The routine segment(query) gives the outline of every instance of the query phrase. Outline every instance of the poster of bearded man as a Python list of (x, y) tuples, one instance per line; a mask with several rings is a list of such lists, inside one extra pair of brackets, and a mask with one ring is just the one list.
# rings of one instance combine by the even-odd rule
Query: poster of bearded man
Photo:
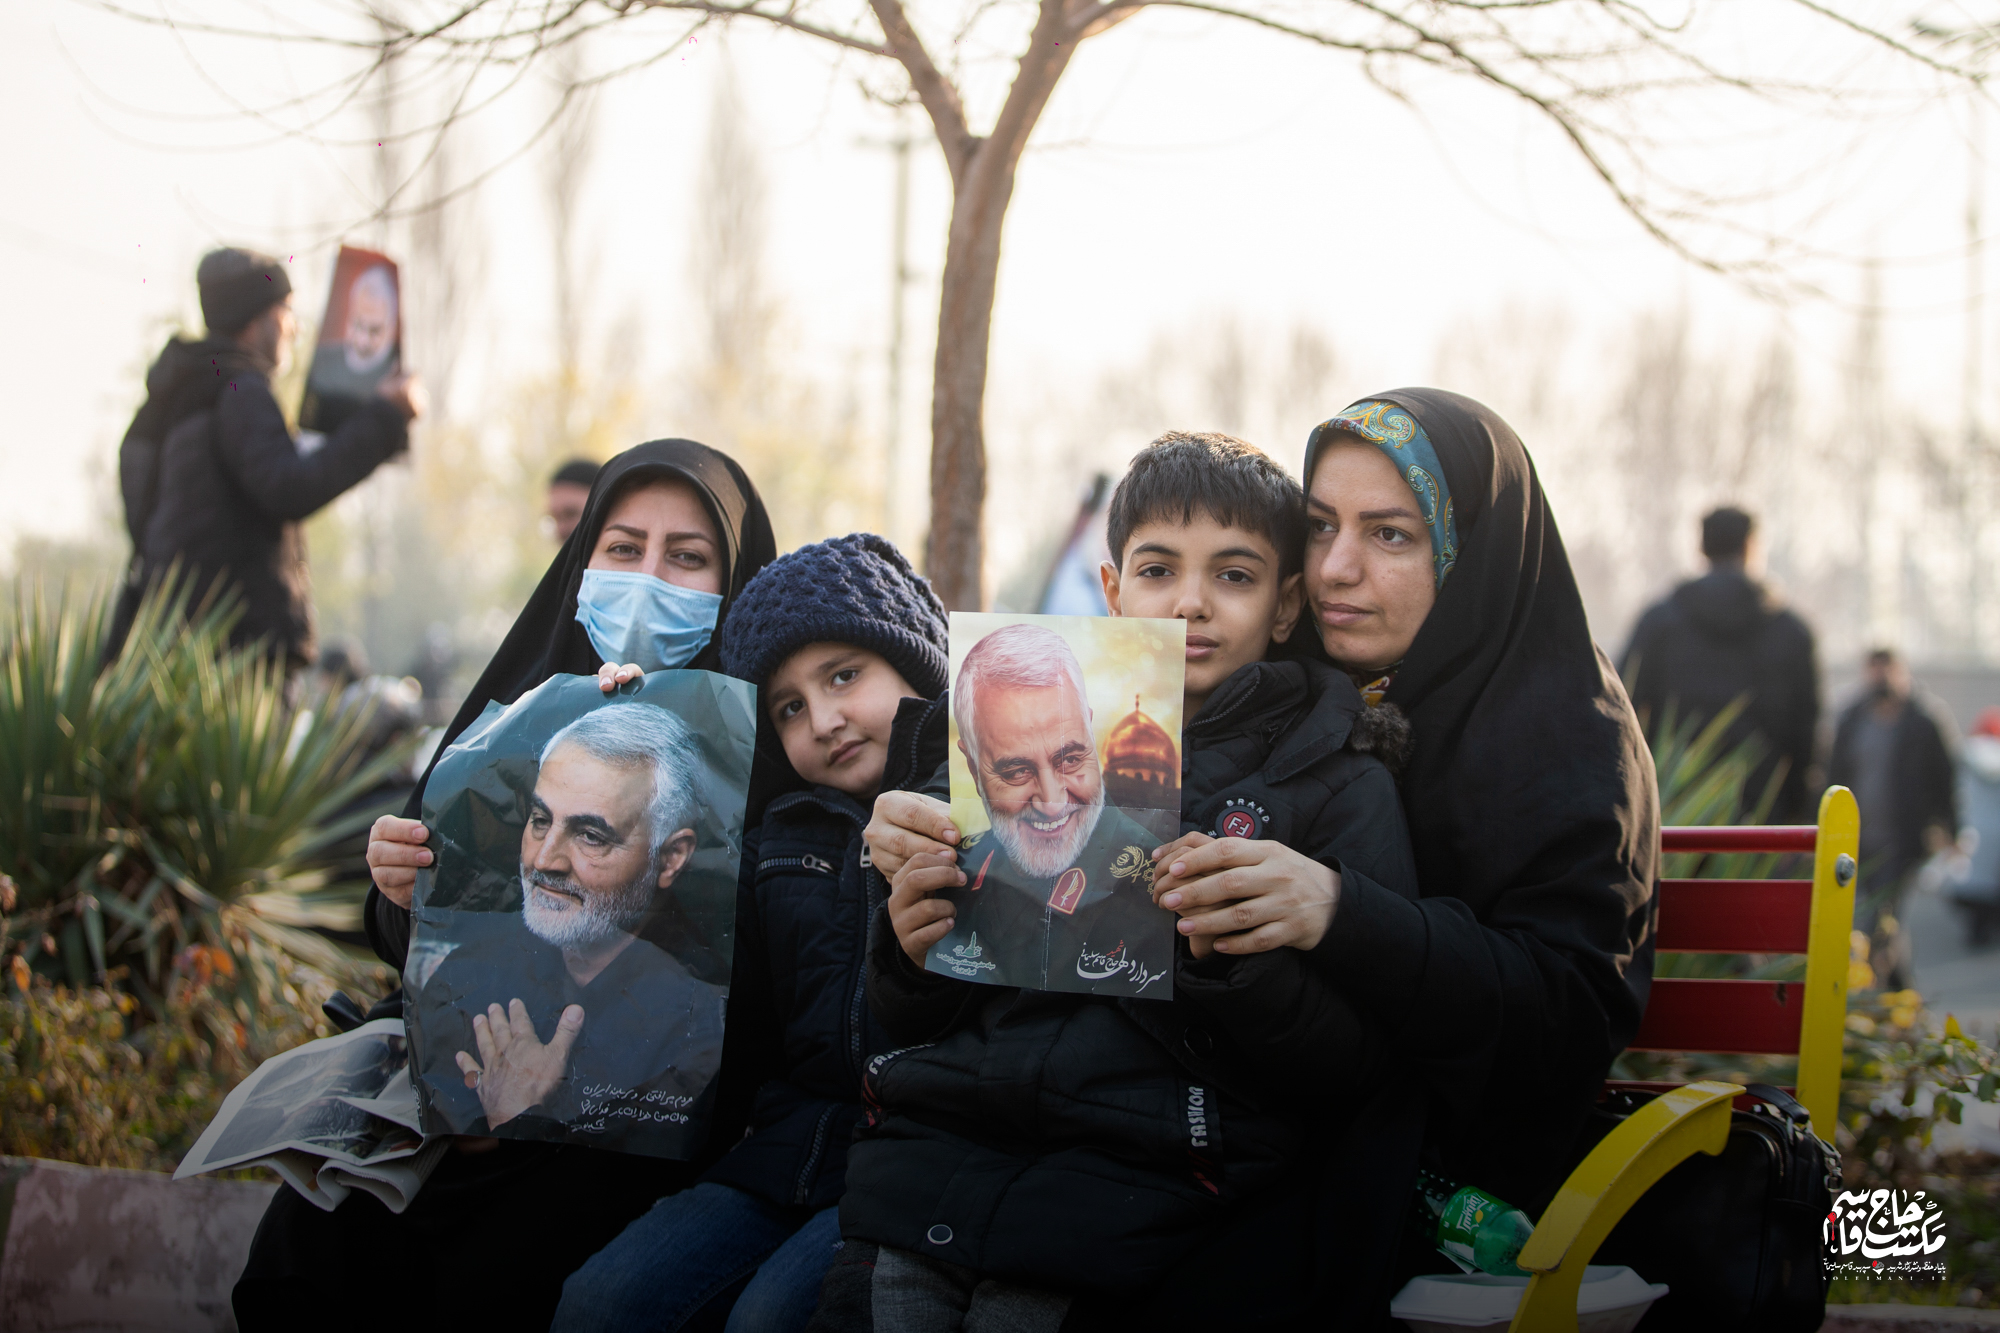
[(337, 256), (332, 285), (309, 369), (299, 417), (301, 430), (322, 435), (334, 431), (374, 396), (378, 383), (399, 369), (402, 334), (398, 265), (381, 253), (342, 245)]
[(422, 814), (437, 856), (418, 876), (405, 981), (414, 1076), (424, 1132), (566, 1142), (686, 1160), (703, 1148), (721, 1054), (735, 920), (735, 900), (755, 731), (754, 687), (706, 671), (655, 672), (607, 697), (594, 677), (556, 676), (504, 708), (495, 704), (441, 757), (426, 786)]
[(953, 612), (950, 622), (951, 668), (950, 770), (953, 820), (962, 833), (959, 862), (967, 883), (945, 893), (957, 909), (953, 928), (927, 954), (926, 970), (983, 984), (1171, 1000), (1176, 917), (1152, 902), (1153, 850), (1179, 835), (1181, 727), (1186, 627), (1183, 621)]

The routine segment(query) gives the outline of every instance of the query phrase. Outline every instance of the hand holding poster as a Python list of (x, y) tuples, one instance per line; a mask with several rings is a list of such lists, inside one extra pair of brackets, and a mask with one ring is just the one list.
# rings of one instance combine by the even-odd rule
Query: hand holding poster
[(312, 359), (300, 413), (300, 428), (322, 434), (331, 433), (374, 395), (380, 382), (400, 369), (401, 335), (399, 278), (396, 263), (377, 252), (342, 246), (337, 257), (332, 287)]
[(494, 705), (439, 762), (426, 787), (423, 811), (438, 857), (416, 882), (411, 953), (406, 967), (413, 1064), (426, 1132), (568, 1141), (656, 1156), (689, 1158), (702, 1144), (722, 1042), (744, 812), (755, 732), (753, 687), (706, 672), (671, 670), (606, 698), (594, 677), (556, 676), (504, 709)]
[(1152, 903), (1153, 850), (1179, 834), (1181, 713), (1185, 666), (1185, 621), (951, 613), (951, 781), (953, 821), (961, 831), (960, 866), (968, 883), (945, 894), (956, 906), (954, 926), (927, 955), (926, 970), (982, 983), (1026, 988), (1171, 999), (1176, 916)]

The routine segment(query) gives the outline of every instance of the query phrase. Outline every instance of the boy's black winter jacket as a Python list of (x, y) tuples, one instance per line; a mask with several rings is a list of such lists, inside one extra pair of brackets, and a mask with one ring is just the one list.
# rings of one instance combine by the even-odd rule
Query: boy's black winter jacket
[(759, 827), (746, 836), (738, 899), (737, 926), (723, 1083), (751, 1093), (747, 1135), (702, 1176), (783, 1206), (828, 1207), (841, 1196), (849, 1142), (862, 1115), (861, 1082), (866, 1061), (890, 1046), (864, 1000), (864, 966), (869, 922), (885, 891), (862, 862), (865, 811), (855, 800), (831, 788), (820, 787), (779, 796), (770, 803)]
[[(870, 1115), (851, 1152), (842, 1232), (1041, 1288), (1110, 1295), (1155, 1287), (1198, 1244), (1208, 1269), (1232, 1243), (1281, 1280), (1256, 1294), (1271, 1314), (1305, 1299), (1319, 1255), (1316, 1179), (1329, 1145), (1376, 1090), (1387, 1062), (1383, 1028), (1318, 973), (1308, 955), (1292, 949), (1195, 961), (1181, 945), (1172, 1002), (1031, 992), (973, 984), (920, 971), (900, 950), (884, 911), (875, 920), (868, 967), (869, 1000), (898, 1049), (871, 1062), (867, 1083)], [(1204, 832), (1277, 839), (1339, 871), (1414, 898), (1416, 873), (1394, 780), (1386, 764), (1403, 731), (1395, 713), (1368, 708), (1345, 676), (1313, 663), (1266, 661), (1233, 674), (1185, 731), (1183, 827)], [(943, 757), (946, 700), (922, 707), (906, 702), (894, 748), (915, 746), (928, 773)]]

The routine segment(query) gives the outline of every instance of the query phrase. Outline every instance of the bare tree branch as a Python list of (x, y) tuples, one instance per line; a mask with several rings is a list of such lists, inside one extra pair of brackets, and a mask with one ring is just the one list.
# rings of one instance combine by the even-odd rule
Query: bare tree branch
[(633, 9), (646, 10), (656, 9), (698, 12), (719, 19), (752, 18), (826, 41), (845, 48), (881, 57), (891, 57), (897, 54), (889, 45), (868, 40), (801, 20), (788, 9), (772, 10), (759, 0), (744, 0), (737, 4), (720, 3), (715, 0), (628, 0), (625, 4), (614, 6), (621, 15)]
[(1019, 59), (1017, 73), (989, 137), (990, 145), (1006, 158), (1011, 170), (1077, 45), (1073, 38), (1067, 48), (1062, 41), (1069, 35), (1068, 0), (1040, 0), (1038, 18), (1026, 50)]
[(978, 142), (970, 129), (958, 89), (940, 72), (915, 31), (900, 0), (869, 0), (891, 52), (908, 73), (913, 88), (929, 115), (954, 182), (961, 179)]

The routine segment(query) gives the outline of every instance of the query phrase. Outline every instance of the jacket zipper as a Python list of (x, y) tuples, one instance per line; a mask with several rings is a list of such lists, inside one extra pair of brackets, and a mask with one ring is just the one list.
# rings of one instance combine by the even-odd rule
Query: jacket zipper
[(864, 871), (864, 913), (862, 921), (862, 934), (848, 1018), (850, 1062), (857, 1080), (864, 1074), (861, 1049), (864, 1020), (866, 960), (873, 917), (877, 909), (876, 884), (879, 874), (872, 866)]
[(807, 854), (801, 856), (768, 858), (760, 860), (757, 865), (758, 872), (774, 868), (798, 868), (825, 874), (837, 874), (837, 868), (834, 864), (822, 857)]
[(818, 1118), (807, 1158), (795, 1183), (794, 1204), (805, 1205), (809, 1200), (812, 1184), (824, 1147), (829, 1122), (837, 1107), (828, 1105)]
[[(864, 870), (864, 908), (860, 947), (847, 1019), (850, 1068), (858, 1084), (865, 1074), (861, 1059), (862, 1006), (865, 1002), (865, 972), (869, 930), (876, 907), (875, 881), (878, 872), (870, 868)], [(811, 1178), (816, 1173), (823, 1151), (828, 1123), (836, 1108), (828, 1107), (822, 1113), (817, 1124), (809, 1153), (795, 1185), (795, 1203), (804, 1204), (809, 1196)], [(844, 818), (859, 831), (863, 826), (854, 813), (808, 792), (773, 803), (770, 813), (776, 813), (797, 804), (810, 803)], [(773, 858), (759, 863), (760, 871), (766, 865), (799, 864), (811, 869), (837, 870), (821, 858), (804, 856), (797, 858)], [(818, 860), (819, 866), (808, 864)]]

